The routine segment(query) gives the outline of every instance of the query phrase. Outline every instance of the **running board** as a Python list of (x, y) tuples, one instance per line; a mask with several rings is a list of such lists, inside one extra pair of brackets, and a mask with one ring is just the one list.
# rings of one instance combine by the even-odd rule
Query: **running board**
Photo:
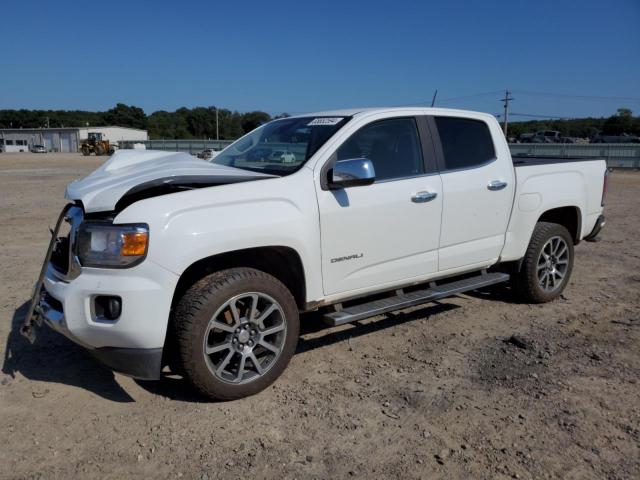
[(505, 273), (485, 273), (472, 277), (439, 285), (432, 282), (428, 288), (408, 293), (404, 293), (400, 290), (398, 295), (352, 306), (325, 314), (322, 319), (330, 325), (336, 326), (383, 314), (388, 312), (402, 309), (426, 303), (461, 293), (508, 281), (510, 276)]

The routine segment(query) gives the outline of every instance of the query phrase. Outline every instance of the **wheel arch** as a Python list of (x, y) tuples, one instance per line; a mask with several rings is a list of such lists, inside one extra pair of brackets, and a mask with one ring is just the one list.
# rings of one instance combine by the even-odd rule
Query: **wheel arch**
[(581, 241), (582, 219), (580, 208), (577, 206), (563, 206), (547, 210), (540, 215), (536, 223), (543, 222), (555, 223), (564, 226), (568, 230), (572, 237), (574, 245), (576, 245)]
[(185, 269), (181, 275), (175, 288), (172, 303), (172, 309), (187, 289), (203, 277), (214, 272), (236, 267), (254, 268), (269, 274), (281, 281), (290, 291), (294, 297), (299, 308), (303, 309), (306, 301), (306, 284), (304, 268), (301, 258), (297, 251), (290, 247), (282, 246), (267, 246), (242, 249), (221, 253), (198, 260)]

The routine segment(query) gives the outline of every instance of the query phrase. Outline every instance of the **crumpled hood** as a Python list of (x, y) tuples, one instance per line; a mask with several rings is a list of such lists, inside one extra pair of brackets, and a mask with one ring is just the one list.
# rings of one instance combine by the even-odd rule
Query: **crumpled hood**
[(170, 185), (174, 190), (167, 190), (166, 193), (176, 192), (175, 188), (184, 185), (196, 185), (200, 187), (225, 184), (272, 177), (273, 176), (210, 163), (195, 158), (188, 153), (157, 151), (119, 150), (99, 168), (84, 178), (74, 181), (68, 185), (65, 194), (67, 199), (82, 202), (86, 213), (94, 212), (113, 211), (118, 203), (125, 195), (135, 192), (135, 199), (145, 198), (144, 190), (155, 192), (146, 196), (162, 195), (162, 185)]

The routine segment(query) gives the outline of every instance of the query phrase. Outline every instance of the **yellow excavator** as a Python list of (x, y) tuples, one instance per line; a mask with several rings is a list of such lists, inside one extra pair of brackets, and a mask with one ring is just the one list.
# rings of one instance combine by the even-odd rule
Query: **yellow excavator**
[(112, 155), (116, 149), (110, 146), (109, 140), (103, 140), (102, 133), (94, 132), (88, 132), (88, 139), (82, 143), (81, 147), (81, 151), (84, 156), (89, 156), (92, 152), (97, 156), (108, 154)]

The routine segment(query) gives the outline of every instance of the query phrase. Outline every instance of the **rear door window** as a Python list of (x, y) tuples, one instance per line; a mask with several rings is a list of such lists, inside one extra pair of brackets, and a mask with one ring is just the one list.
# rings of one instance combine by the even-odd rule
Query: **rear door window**
[(445, 170), (452, 170), (472, 168), (480, 166), (494, 160), (496, 156), (492, 137), (487, 124), (480, 120), (456, 117), (434, 117), (443, 151)]

